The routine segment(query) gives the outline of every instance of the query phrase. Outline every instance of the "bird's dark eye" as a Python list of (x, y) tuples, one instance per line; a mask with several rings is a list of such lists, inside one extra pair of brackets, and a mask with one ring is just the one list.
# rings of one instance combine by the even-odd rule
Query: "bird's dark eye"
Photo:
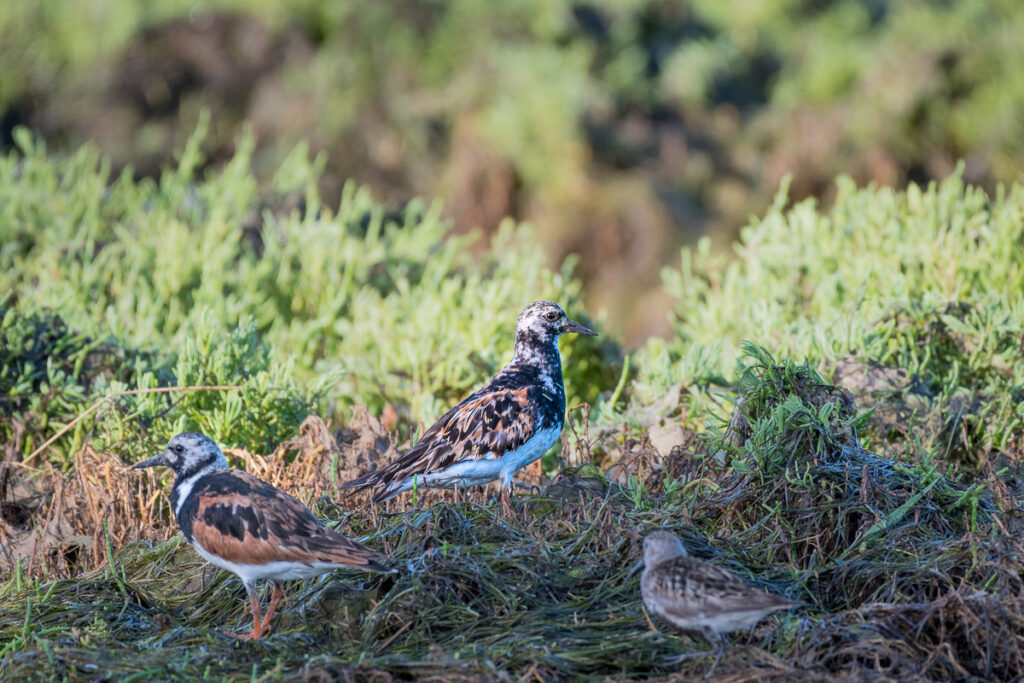
[(558, 311), (549, 311), (544, 314), (545, 319), (552, 322), (558, 319), (559, 315)]
[(177, 445), (172, 446), (172, 450), (176, 453), (178, 454), (182, 454), (185, 450), (183, 446), (179, 444), (175, 444)]

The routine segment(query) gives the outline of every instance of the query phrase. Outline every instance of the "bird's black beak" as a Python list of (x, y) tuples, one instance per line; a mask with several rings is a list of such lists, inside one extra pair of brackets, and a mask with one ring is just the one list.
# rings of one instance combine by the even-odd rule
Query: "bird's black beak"
[(140, 469), (161, 466), (171, 466), (164, 452), (161, 452), (160, 454), (135, 464), (129, 469)]
[(563, 333), (573, 333), (594, 336), (598, 335), (594, 331), (571, 319), (566, 318), (566, 326)]
[(627, 575), (626, 578), (629, 579), (631, 578), (641, 571), (644, 567), (644, 560), (642, 557), (633, 567)]

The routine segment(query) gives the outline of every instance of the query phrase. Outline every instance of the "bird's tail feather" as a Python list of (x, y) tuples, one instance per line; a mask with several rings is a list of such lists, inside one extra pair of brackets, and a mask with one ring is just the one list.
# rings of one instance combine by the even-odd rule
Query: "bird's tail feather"
[(374, 486), (378, 483), (379, 471), (374, 471), (337, 486), (339, 490), (345, 491), (344, 495), (347, 497), (355, 494)]
[(408, 484), (410, 478), (403, 478), (396, 480), (386, 480), (386, 470), (382, 469), (371, 472), (349, 482), (339, 485), (338, 489), (344, 491), (343, 495), (347, 497), (370, 488), (376, 488), (371, 499), (376, 504), (382, 503), (405, 491), (412, 490), (412, 486)]
[(412, 487), (404, 486), (404, 482), (392, 482), (376, 491), (371, 499), (374, 503), (379, 504), (384, 502), (396, 496), (405, 491), (409, 490)]
[(349, 568), (380, 573), (388, 573), (393, 571), (388, 558), (381, 554), (346, 538), (345, 543), (332, 549), (329, 560)]

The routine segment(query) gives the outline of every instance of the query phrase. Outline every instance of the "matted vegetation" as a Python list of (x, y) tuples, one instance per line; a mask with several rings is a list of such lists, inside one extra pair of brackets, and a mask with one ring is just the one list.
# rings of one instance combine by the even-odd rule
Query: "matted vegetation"
[[(808, 601), (808, 608), (767, 621), (732, 646), (716, 672), (740, 677), (862, 675), (1012, 678), (1024, 671), (1020, 546), (1005, 532), (1021, 512), (998, 495), (999, 480), (957, 481), (929, 462), (905, 466), (862, 450), (855, 438), (853, 402), (806, 366), (778, 365), (762, 350), (751, 347), (742, 403), (722, 453), (708, 451), (718, 440), (698, 440), (672, 450), (670, 476), (638, 481), (661, 458), (648, 442), (637, 447), (625, 487), (610, 481), (593, 465), (565, 473), (524, 502), (514, 516), (504, 520), (482, 492), (455, 504), (448, 495), (427, 494), (414, 503), (407, 494), (378, 515), (363, 504), (338, 507), (332, 481), (360, 472), (369, 458), (385, 456), (392, 446), (382, 425), (364, 414), (337, 440), (318, 418), (308, 419), (300, 436), (267, 458), (230, 450), (235, 462), (306, 499), (324, 516), (396, 559), (401, 573), (384, 578), (347, 573), (295, 585), (271, 637), (257, 644), (241, 644), (223, 634), (245, 622), (241, 584), (196, 558), (168, 525), (166, 488), (108, 458), (79, 462), (39, 516), (61, 523), (63, 512), (78, 506), (81, 530), (95, 535), (78, 558), (84, 573), (54, 564), (66, 545), (15, 571), (0, 595), (5, 674), (17, 677), (41, 671), (85, 680), (98, 674), (219, 677), (398, 676), (646, 676), (677, 671), (671, 656), (708, 645), (667, 631), (654, 633), (640, 607), (637, 581), (625, 576), (640, 553), (642, 535), (660, 526), (679, 530), (695, 553), (729, 567), (759, 586)], [(696, 674), (710, 667), (710, 657), (686, 662), (684, 671)], [(573, 443), (580, 456), (591, 443)]]
[[(1024, 604), (1020, 448), (1021, 274), (1012, 247), (1020, 242), (1024, 192), (1016, 187), (991, 200), (959, 180), (904, 194), (846, 188), (832, 211), (783, 204), (747, 230), (735, 261), (718, 266), (706, 251), (665, 280), (677, 299), (678, 337), (649, 343), (622, 366), (613, 343), (567, 345), (563, 350), (572, 407), (562, 447), (529, 471), (516, 514), (502, 519), (490, 492), (406, 494), (377, 511), (362, 498), (339, 500), (335, 485), (385, 461), (414, 439), (417, 429), (506, 360), (520, 302), (545, 295), (574, 304), (578, 282), (542, 267), (524, 228), (511, 226), (498, 243), (469, 254), (427, 208), (391, 217), (353, 188), (336, 211), (320, 204), (313, 182), (257, 197), (244, 152), (221, 173), (194, 178), (193, 144), (158, 183), (121, 178), (108, 185), (103, 163), (89, 150), (55, 162), (23, 136), (24, 155), (0, 160), (0, 282), (4, 286), (0, 499), (0, 675), (6, 678), (206, 677), (235, 679), (658, 677), (680, 671), (699, 676), (713, 665), (708, 643), (663, 629), (656, 632), (642, 610), (637, 580), (626, 578), (650, 529), (667, 527), (681, 534), (690, 549), (765, 589), (808, 603), (738, 635), (715, 671), (736, 681), (767, 677), (852, 680), (868, 678), (1011, 679), (1024, 675)], [(320, 580), (295, 583), (268, 639), (242, 644), (224, 634), (245, 626), (243, 588), (235, 578), (204, 563), (179, 539), (168, 509), (168, 476), (127, 471), (127, 466), (185, 428), (201, 428), (223, 443), (232, 462), (296, 494), (333, 525), (396, 559), (399, 574), (381, 577), (341, 571)], [(37, 446), (97, 400), (121, 390), (199, 385), (240, 388), (115, 398), (44, 451)], [(901, 275), (894, 280), (851, 266), (850, 254)], [(300, 149), (284, 177), (316, 177)], [(694, 650), (709, 655), (673, 664), (676, 655)]]

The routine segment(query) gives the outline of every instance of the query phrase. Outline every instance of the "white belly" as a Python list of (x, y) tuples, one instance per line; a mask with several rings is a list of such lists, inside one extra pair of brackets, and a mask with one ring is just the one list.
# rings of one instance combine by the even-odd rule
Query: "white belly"
[(443, 470), (428, 473), (424, 475), (415, 475), (404, 480), (393, 494), (411, 490), (414, 486), (449, 488), (482, 485), (500, 478), (503, 485), (510, 486), (515, 472), (538, 459), (553, 445), (560, 435), (561, 426), (539, 431), (518, 449), (506, 452), (502, 457), (497, 458), (490, 454), (482, 458), (459, 462)]
[(707, 629), (715, 633), (727, 633), (739, 630), (744, 630), (751, 627), (767, 615), (777, 610), (779, 608), (768, 608), (746, 611), (734, 611), (723, 613), (699, 614), (684, 618), (667, 614), (653, 610), (668, 621), (683, 630), (699, 631)]
[(328, 572), (341, 566), (333, 563), (314, 562), (309, 563), (282, 561), (277, 561), (264, 564), (246, 564), (236, 563), (208, 552), (196, 543), (191, 544), (200, 556), (215, 565), (232, 572), (239, 576), (245, 584), (250, 585), (255, 581), (265, 579), (282, 580), (311, 578)]

